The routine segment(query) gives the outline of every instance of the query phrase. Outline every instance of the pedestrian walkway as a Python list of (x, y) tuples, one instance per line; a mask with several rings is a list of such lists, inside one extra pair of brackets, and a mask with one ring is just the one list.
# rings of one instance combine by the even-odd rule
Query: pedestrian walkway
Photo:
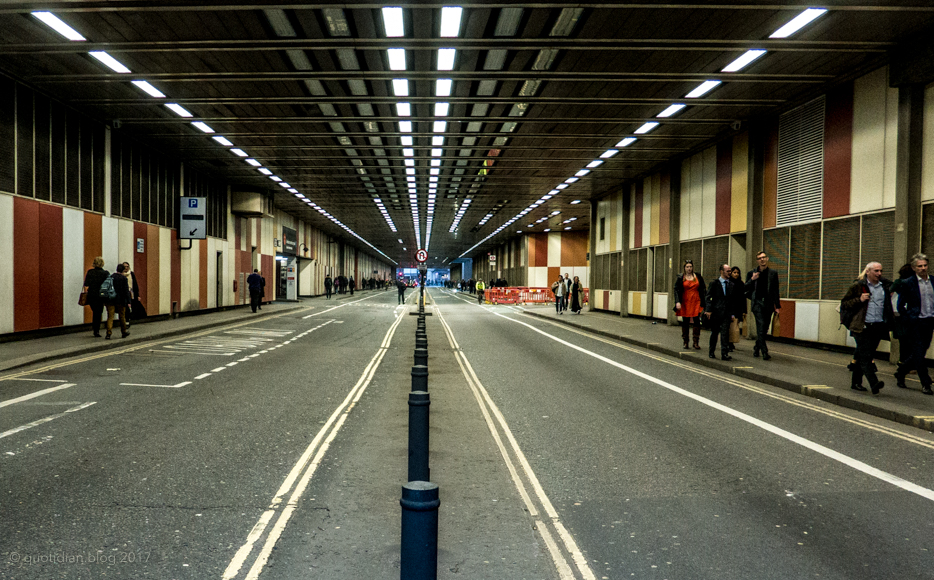
[(879, 395), (851, 390), (851, 375), (847, 368), (851, 359), (848, 354), (781, 342), (769, 342), (770, 362), (752, 356), (754, 340), (745, 338), (737, 345), (731, 361), (724, 361), (717, 359), (708, 358), (709, 331), (703, 330), (699, 350), (682, 348), (681, 328), (663, 322), (631, 317), (622, 317), (617, 314), (584, 310), (579, 316), (568, 311), (558, 315), (552, 305), (528, 305), (520, 308), (527, 313), (679, 358), (683, 361), (720, 370), (886, 419), (934, 432), (934, 397), (923, 395), (916, 374), (909, 375), (906, 381), (908, 389), (897, 388), (893, 373), (897, 367), (886, 360), (876, 360), (879, 379), (886, 383)]
[(0, 343), (0, 372), (46, 361), (128, 347), (141, 342), (178, 336), (193, 332), (238, 322), (259, 321), (276, 315), (308, 308), (329, 308), (345, 300), (358, 299), (381, 291), (357, 291), (353, 297), (349, 294), (333, 295), (331, 301), (325, 301), (324, 296), (285, 302), (273, 302), (264, 304), (259, 312), (251, 313), (249, 305), (205, 313), (195, 312), (175, 318), (156, 317), (149, 320), (132, 321), (129, 338), (120, 338), (119, 332), (115, 332), (112, 341), (93, 337), (90, 329), (85, 332), (74, 332), (72, 328), (61, 328), (63, 333), (39, 338), (27, 338)]

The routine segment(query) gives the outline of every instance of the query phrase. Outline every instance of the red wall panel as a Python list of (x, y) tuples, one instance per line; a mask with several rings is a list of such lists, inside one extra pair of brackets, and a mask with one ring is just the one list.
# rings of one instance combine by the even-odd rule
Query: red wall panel
[(39, 282), (39, 327), (44, 328), (62, 326), (64, 322), (63, 317), (63, 215), (63, 208), (57, 205), (39, 204), (39, 231), (42, 241), (35, 247), (33, 257), (37, 254), (41, 278)]
[(721, 235), (730, 233), (731, 211), (732, 158), (732, 139), (717, 144), (716, 155), (716, 194), (715, 235)]
[[(13, 200), (13, 274), (14, 331), (34, 330), (40, 327), (40, 259), (36, 252), (39, 247), (40, 233), (39, 202), (16, 197)], [(61, 269), (57, 275), (51, 274), (61, 283)]]
[(849, 214), (850, 199), (852, 151), (853, 111), (853, 83), (848, 83), (828, 93), (826, 100), (826, 108), (824, 132), (823, 215), (825, 219)]
[[(86, 212), (84, 214), (84, 267), (85, 271), (91, 269), (94, 258), (102, 255), (102, 215)], [(84, 308), (84, 321), (88, 323), (92, 322), (92, 313), (90, 308)]]

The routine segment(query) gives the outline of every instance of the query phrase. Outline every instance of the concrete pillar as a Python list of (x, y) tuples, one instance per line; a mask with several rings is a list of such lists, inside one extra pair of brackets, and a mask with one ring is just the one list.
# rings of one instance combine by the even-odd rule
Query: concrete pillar
[(676, 301), (673, 291), (676, 278), (681, 272), (680, 237), (681, 171), (681, 160), (670, 163), (668, 170), (670, 176), (669, 227), (669, 274), (666, 279), (668, 284), (666, 291), (669, 292), (669, 307), (667, 317), (669, 325), (678, 325), (677, 316), (672, 309)]
[[(587, 287), (593, 292), (595, 285), (595, 274), (596, 240), (599, 233), (599, 224), (597, 220), (597, 203), (592, 200), (588, 202), (590, 205), (590, 226), (589, 245), (588, 276)], [(594, 309), (593, 305), (594, 301), (592, 293), (588, 305), (588, 312)], [(528, 259), (526, 254), (526, 261)]]
[[(621, 226), (622, 232), (621, 247), (620, 270), (620, 316), (629, 316), (628, 307), (628, 295), (629, 291), (628, 278), (628, 268), (636, 266), (628, 263), (630, 249), (629, 242), (630, 221), (629, 216), (631, 210), (632, 182), (625, 182), (623, 185), (623, 193), (622, 198), (623, 210), (621, 216), (622, 221)], [(641, 208), (636, 208), (636, 211), (641, 211)]]
[(921, 229), (921, 181), (924, 85), (906, 85), (898, 88), (898, 119), (896, 161), (896, 193), (894, 247), (895, 263), (883, 266), (892, 275), (915, 253), (920, 251)]

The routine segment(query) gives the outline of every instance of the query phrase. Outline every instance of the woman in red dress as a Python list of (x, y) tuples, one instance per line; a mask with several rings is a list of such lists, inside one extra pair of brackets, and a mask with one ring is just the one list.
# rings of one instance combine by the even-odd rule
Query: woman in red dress
[(700, 320), (705, 298), (705, 286), (703, 278), (699, 273), (695, 273), (692, 260), (685, 260), (683, 268), (683, 273), (677, 277), (674, 291), (676, 304), (674, 309), (677, 315), (682, 317), (682, 328), (683, 348), (689, 348), (688, 339), (690, 326), (693, 322), (693, 345), (694, 349), (700, 349), (699, 341), (701, 325)]

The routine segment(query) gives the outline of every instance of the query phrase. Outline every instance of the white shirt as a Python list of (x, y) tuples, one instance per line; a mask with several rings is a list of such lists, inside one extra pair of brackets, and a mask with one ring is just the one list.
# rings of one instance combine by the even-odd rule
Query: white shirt
[(918, 318), (929, 318), (934, 317), (934, 289), (931, 282), (930, 277), (927, 279), (923, 279), (918, 275), (919, 288), (921, 300), (920, 314)]
[(870, 292), (870, 299), (867, 308), (867, 313), (865, 319), (866, 323), (884, 322), (884, 290), (880, 281), (875, 284), (873, 284), (867, 280), (867, 286)]

